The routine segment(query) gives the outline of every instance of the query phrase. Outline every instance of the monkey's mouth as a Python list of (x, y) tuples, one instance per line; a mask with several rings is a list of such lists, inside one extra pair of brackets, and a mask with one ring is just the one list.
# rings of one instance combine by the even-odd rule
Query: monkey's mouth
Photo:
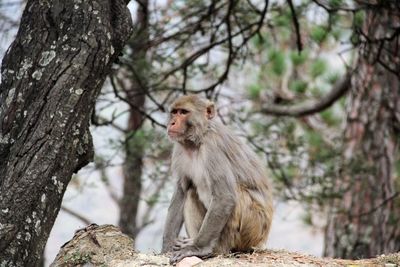
[(176, 138), (181, 136), (182, 134), (182, 133), (178, 131), (168, 130), (168, 136), (171, 138)]

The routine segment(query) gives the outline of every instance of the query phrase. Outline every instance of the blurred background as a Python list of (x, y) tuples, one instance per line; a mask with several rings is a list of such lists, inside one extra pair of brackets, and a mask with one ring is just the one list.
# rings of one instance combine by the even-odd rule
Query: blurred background
[[(62, 244), (71, 239), (75, 231), (90, 223), (119, 225), (123, 232), (135, 239), (137, 251), (159, 253), (166, 211), (174, 188), (174, 180), (169, 171), (169, 156), (172, 146), (165, 133), (169, 104), (179, 95), (190, 93), (200, 94), (216, 102), (218, 119), (233, 129), (264, 161), (275, 189), (275, 215), (267, 247), (335, 257), (360, 258), (400, 249), (400, 207), (399, 192), (400, 160), (399, 156), (400, 106), (399, 65), (400, 6), (396, 1), (308, 0), (218, 0), (200, 1), (138, 0), (128, 4), (134, 21), (135, 31), (99, 95), (91, 120), (95, 151), (94, 161), (73, 177), (64, 196), (63, 204), (48, 241), (45, 254), (47, 264), (51, 263)], [(25, 1), (0, 0), (0, 58), (4, 54), (16, 34)]]

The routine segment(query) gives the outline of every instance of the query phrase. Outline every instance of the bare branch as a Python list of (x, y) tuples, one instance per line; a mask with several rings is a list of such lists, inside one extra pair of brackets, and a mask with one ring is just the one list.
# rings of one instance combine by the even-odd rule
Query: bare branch
[(92, 223), (92, 221), (91, 221), (87, 218), (80, 214), (76, 212), (71, 209), (64, 206), (61, 206), (61, 210), (67, 213), (72, 216), (81, 221), (85, 224), (88, 225)]
[(121, 100), (128, 104), (132, 109), (134, 109), (144, 116), (146, 118), (150, 120), (153, 125), (157, 125), (163, 128), (165, 128), (167, 127), (163, 124), (159, 122), (144, 111), (131, 103), (126, 97), (121, 96), (117, 89), (117, 85), (116, 85), (114, 80), (113, 77), (110, 77), (110, 81), (112, 86), (112, 88), (116, 97)]
[(351, 77), (351, 73), (348, 72), (335, 84), (330, 92), (325, 96), (318, 100), (307, 101), (307, 102), (289, 106), (276, 105), (272, 104), (266, 104), (258, 111), (265, 114), (281, 116), (289, 116), (298, 117), (310, 115), (321, 111), (329, 107), (334, 103), (347, 92), (350, 88)]
[(300, 53), (302, 50), (303, 45), (302, 44), (300, 31), (300, 27), (297, 16), (295, 10), (292, 0), (287, 0), (288, 3), (291, 11), (292, 17), (293, 22), (296, 34), (297, 40), (297, 44), (298, 52)]
[[(257, 34), (259, 34), (265, 20), (266, 15), (269, 3), (269, 0), (266, 0), (262, 11), (259, 20), (256, 21), (250, 24), (245, 27), (238, 27), (241, 29), (233, 33), (229, 29), (230, 25), (225, 18), (224, 22), (227, 23), (228, 32), (228, 36), (218, 42), (212, 43), (208, 46), (195, 53), (200, 53), (205, 54), (214, 47), (218, 45), (225, 44), (228, 40), (228, 46), (230, 42), (228, 59), (224, 71), (215, 82), (207, 87), (199, 89), (190, 89), (186, 88), (186, 91), (192, 93), (209, 92), (215, 89), (216, 87), (224, 82), (228, 76), (230, 68), (230, 66), (233, 62), (241, 47), (244, 47), (251, 38)], [(243, 35), (243, 40), (234, 50), (232, 46), (232, 42), (229, 41), (240, 35)], [(180, 66), (166, 75), (170, 75), (178, 69), (183, 68)], [(228, 16), (229, 16), (232, 11), (228, 11)], [(251, 31), (246, 35), (244, 35), (247, 31)], [(257, 29), (252, 30), (255, 25)], [(194, 60), (188, 63), (186, 64), (191, 64)], [(196, 56), (196, 54), (194, 54), (190, 57)], [(189, 57), (186, 61), (190, 58)]]
[(379, 204), (377, 206), (373, 207), (369, 210), (361, 213), (355, 214), (351, 214), (351, 216), (356, 217), (360, 217), (374, 213), (376, 211), (381, 208), (388, 203), (394, 201), (400, 194), (400, 192), (395, 192), (394, 194), (389, 197), (385, 199)]
[(324, 9), (326, 12), (331, 13), (335, 12), (342, 11), (354, 12), (360, 9), (361, 8), (359, 5), (359, 8), (351, 8), (347, 6), (341, 5), (343, 6), (337, 7), (332, 7), (327, 5), (320, 2), (320, 0), (312, 0), (316, 5)]
[(115, 129), (122, 133), (127, 133), (127, 130), (121, 127), (115, 123), (115, 119), (118, 117), (126, 113), (124, 111), (116, 116), (113, 114), (112, 113), (112, 118), (110, 119), (105, 118), (99, 115), (97, 115), (95, 111), (93, 111), (91, 117), (91, 121), (92, 125), (97, 126), (95, 127), (102, 126), (111, 126)]

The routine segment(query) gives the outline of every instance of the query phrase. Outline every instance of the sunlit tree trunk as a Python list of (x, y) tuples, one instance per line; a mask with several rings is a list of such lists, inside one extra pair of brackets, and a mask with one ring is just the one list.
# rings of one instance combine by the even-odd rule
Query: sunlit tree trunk
[(144, 110), (145, 99), (147, 87), (146, 75), (148, 69), (148, 65), (146, 57), (148, 36), (148, 0), (139, 0), (136, 23), (137, 29), (135, 37), (130, 41), (129, 45), (132, 50), (131, 58), (133, 63), (128, 70), (126, 65), (121, 71), (119, 76), (119, 80), (125, 93), (130, 106), (128, 126), (124, 144), (125, 154), (125, 158), (123, 166), (123, 174), (124, 178), (123, 189), (123, 195), (120, 204), (120, 216), (119, 225), (123, 233), (124, 233), (135, 239), (139, 230), (137, 222), (138, 207), (142, 190), (142, 167), (143, 169), (144, 140), (142, 136), (138, 135), (138, 131), (142, 127), (143, 117), (140, 110)]
[(64, 193), (73, 173), (78, 171), (92, 159), (93, 151), (91, 137), (89, 130), (89, 119), (97, 96), (105, 79), (131, 32), (131, 19), (126, 5), (127, 1), (119, 0), (112, 1), (106, 0), (80, 1), (41, 1), (29, 0), (26, 5), (18, 33), (2, 62), (2, 80), (0, 86), (0, 266), (38, 266), (49, 234), (59, 210)]
[(333, 208), (326, 231), (325, 242), (325, 255), (329, 256), (347, 258), (358, 258), (371, 257), (384, 253), (400, 251), (400, 188), (399, 173), (396, 173), (395, 164), (399, 159), (400, 121), (400, 41), (398, 32), (400, 28), (400, 5), (394, 1), (370, 1), (373, 5), (367, 11), (360, 36), (362, 42), (359, 50), (356, 71), (352, 79), (352, 86), (347, 114), (347, 123), (344, 135), (345, 141), (343, 176), (337, 179), (337, 188), (344, 194), (342, 198), (334, 201)]

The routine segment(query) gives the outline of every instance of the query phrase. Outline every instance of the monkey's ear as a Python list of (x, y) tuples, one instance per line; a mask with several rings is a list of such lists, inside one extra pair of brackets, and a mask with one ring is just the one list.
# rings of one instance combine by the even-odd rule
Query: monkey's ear
[(209, 120), (213, 118), (214, 118), (215, 114), (215, 106), (213, 102), (209, 101), (207, 102), (206, 113), (207, 120), (208, 118)]

